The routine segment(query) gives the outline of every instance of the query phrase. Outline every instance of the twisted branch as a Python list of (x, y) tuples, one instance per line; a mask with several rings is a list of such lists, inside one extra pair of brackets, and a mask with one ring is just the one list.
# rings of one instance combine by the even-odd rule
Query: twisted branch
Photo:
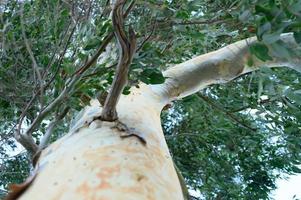
[(136, 48), (136, 37), (134, 31), (130, 26), (129, 31), (129, 36), (128, 38), (123, 28), (124, 24), (124, 18), (122, 14), (122, 8), (126, 0), (118, 0), (115, 4), (113, 10), (112, 21), (113, 23), (114, 33), (119, 45), (119, 58), (116, 73), (113, 80), (112, 87), (107, 97), (103, 108), (102, 113), (100, 118), (105, 121), (112, 121), (117, 120), (118, 116), (117, 117), (116, 106), (119, 98), (123, 90), (127, 83), (128, 79), (128, 75), (129, 67), (132, 61)]

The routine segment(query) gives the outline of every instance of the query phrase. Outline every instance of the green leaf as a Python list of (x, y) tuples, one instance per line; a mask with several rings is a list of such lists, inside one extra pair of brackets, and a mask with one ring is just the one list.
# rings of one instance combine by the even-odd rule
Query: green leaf
[(92, 38), (91, 41), (90, 39), (83, 49), (86, 51), (93, 49), (98, 46), (100, 45), (101, 41), (101, 40), (95, 37), (96, 38)]
[(189, 13), (186, 11), (180, 10), (182, 11), (178, 11), (176, 15), (177, 18), (184, 19), (189, 19)]
[(66, 9), (65, 9), (61, 11), (61, 16), (63, 17), (67, 17), (69, 15), (69, 11)]
[(130, 93), (130, 88), (132, 87), (128, 86), (124, 86), (126, 87), (124, 88), (122, 94), (125, 95), (129, 95)]
[(251, 16), (252, 16), (252, 12), (251, 14), (250, 10), (246, 10), (239, 16), (239, 20), (243, 22), (245, 22), (249, 21)]
[(301, 43), (301, 31), (299, 32), (294, 32), (294, 37), (297, 43)]
[(262, 35), (263, 42), (266, 44), (271, 44), (279, 40), (280, 39), (280, 35), (282, 32), (283, 31), (278, 31), (274, 33), (266, 33)]
[(272, 44), (271, 45), (271, 53), (275, 54), (277, 57), (290, 59), (291, 55), (290, 57), (290, 53), (288, 49), (283, 45), (282, 46), (282, 42), (280, 41)]
[(263, 44), (257, 43), (255, 44), (253, 44), (250, 48), (250, 52), (258, 58), (263, 61), (271, 60), (273, 59), (269, 56), (268, 51), (269, 51), (267, 47)]
[(271, 23), (269, 22), (267, 22), (262, 25), (258, 27), (257, 31), (257, 35), (259, 39), (262, 39), (263, 34), (266, 33), (270, 32), (270, 31), (272, 27)]
[(147, 84), (160, 84), (164, 83), (165, 79), (165, 78), (160, 70), (153, 68), (147, 68), (145, 69), (144, 69), (142, 73), (140, 75), (139, 79), (143, 82)]
[(284, 91), (284, 95), (290, 99), (291, 100), (295, 102), (296, 104), (301, 105), (301, 95), (299, 90), (293, 91), (291, 89), (287, 89)]

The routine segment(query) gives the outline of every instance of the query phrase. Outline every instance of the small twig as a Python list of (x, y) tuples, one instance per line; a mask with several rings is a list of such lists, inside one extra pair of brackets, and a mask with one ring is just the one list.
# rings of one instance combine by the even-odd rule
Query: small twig
[(140, 51), (140, 50), (144, 45), (150, 38), (154, 32), (156, 27), (156, 22), (153, 26), (151, 31), (149, 35), (145, 38), (137, 49), (136, 52)]
[(48, 71), (50, 67), (51, 67), (55, 60), (55, 57), (59, 49), (59, 48), (62, 44), (67, 34), (71, 24), (71, 21), (70, 21), (67, 27), (63, 37), (61, 39), (59, 43), (54, 50), (50, 59), (50, 60), (47, 65), (45, 69), (42, 74), (43, 79), (44, 78)]
[[(82, 77), (84, 78), (81, 79), (86, 79), (93, 76), (98, 75), (102, 75), (103, 71), (104, 70), (98, 70), (100, 71), (96, 71), (90, 74), (88, 74)], [(115, 63), (111, 65), (107, 67), (105, 68), (107, 69), (111, 69), (117, 65), (117, 63)]]
[(71, 39), (73, 35), (75, 32), (78, 21), (77, 20), (68, 38), (63, 51), (60, 55), (59, 60), (58, 58), (58, 63), (57, 68), (53, 75), (50, 79), (45, 85), (45, 88), (48, 88), (50, 85), (55, 79), (55, 78), (57, 75), (59, 71), (61, 63), (63, 59), (65, 54), (66, 54), (68, 47), (71, 42)]
[(221, 107), (216, 104), (209, 98), (199, 93), (197, 93), (197, 96), (209, 104), (214, 108), (219, 111), (222, 112), (231, 119), (241, 126), (245, 128), (254, 132), (256, 131), (256, 129), (249, 126), (240, 121), (235, 115)]
[[(251, 105), (246, 105), (248, 106), (244, 106), (240, 108), (229, 111), (229, 113), (233, 113), (242, 111), (246, 109), (251, 108)], [(272, 100), (270, 99), (264, 99), (266, 100), (262, 100), (257, 103), (257, 105), (263, 105), (264, 104), (273, 102), (277, 100), (277, 99)]]
[(105, 121), (113, 121), (119, 118), (117, 117), (116, 107), (119, 97), (127, 83), (129, 67), (132, 61), (136, 48), (136, 39), (134, 31), (133, 31), (130, 26), (129, 31), (129, 36), (128, 38), (124, 30), (124, 18), (122, 14), (122, 7), (126, 1), (123, 0), (119, 0), (114, 4), (112, 19), (114, 31), (115, 36), (118, 41), (119, 47), (119, 59), (115, 75), (113, 81), (111, 89), (106, 99), (100, 118)]
[(41, 74), (37, 63), (33, 53), (29, 44), (28, 40), (26, 36), (24, 23), (23, 18), (24, 20), (24, 15), (23, 13), (24, 9), (24, 5), (22, 2), (21, 14), (20, 18), (20, 22), (22, 33), (23, 38), (25, 43), (26, 48), (30, 56), (30, 58), (32, 62), (33, 69), (37, 75), (37, 76), (39, 80), (40, 89), (41, 93), (40, 98), (41, 107), (43, 107), (43, 88), (43, 82)]
[(226, 21), (225, 19), (214, 19), (212, 20), (208, 20), (204, 21), (198, 20), (194, 21), (190, 21), (176, 22), (175, 21), (170, 23), (173, 25), (204, 25), (215, 24), (222, 23)]
[(86, 16), (86, 20), (88, 20), (90, 16), (92, 9), (92, 4), (93, 0), (91, 0), (89, 1), (88, 10)]
[(107, 0), (106, 2), (103, 10), (102, 13), (99, 18), (101, 19), (106, 13), (107, 9), (107, 7), (109, 7), (110, 0)]
[(36, 92), (32, 97), (28, 104), (27, 104), (25, 108), (22, 112), (20, 116), (20, 118), (18, 123), (19, 125), (18, 124), (17, 134), (21, 134), (21, 127), (24, 119), (28, 110), (31, 106), (37, 96), (38, 96), (39, 92)]

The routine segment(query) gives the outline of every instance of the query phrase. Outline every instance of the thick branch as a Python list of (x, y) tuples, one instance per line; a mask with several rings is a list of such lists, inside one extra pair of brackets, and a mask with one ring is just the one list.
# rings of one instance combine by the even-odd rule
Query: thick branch
[[(165, 71), (163, 75), (169, 79), (163, 84), (152, 87), (168, 101), (185, 97), (194, 93), (212, 84), (222, 83), (227, 82), (243, 74), (256, 70), (261, 66), (272, 67), (280, 67), (285, 66), (301, 72), (301, 56), (296, 53), (300, 51), (300, 47), (296, 42), (292, 33), (282, 34), (281, 37), (282, 42), (293, 52), (297, 54), (292, 55), (290, 59), (273, 56), (272, 60), (264, 62), (260, 60), (250, 53), (249, 48), (252, 45), (258, 42), (255, 37), (246, 39), (232, 44), (213, 52), (202, 55), (175, 66)], [(252, 60), (253, 64), (252, 66), (248, 66), (248, 61)], [(268, 48), (272, 48), (269, 45)]]

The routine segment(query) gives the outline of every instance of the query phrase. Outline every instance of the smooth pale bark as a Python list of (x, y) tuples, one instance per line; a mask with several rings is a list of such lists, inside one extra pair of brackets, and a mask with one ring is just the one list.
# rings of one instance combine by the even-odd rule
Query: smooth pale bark
[[(283, 58), (271, 55), (274, 60), (263, 62), (250, 53), (249, 49), (251, 45), (254, 45), (257, 41), (255, 37), (242, 40), (215, 51), (199, 56), (177, 65), (165, 71), (164, 74), (168, 78), (165, 84), (153, 86), (161, 96), (165, 96), (170, 100), (176, 100), (192, 94), (212, 84), (224, 83), (244, 74), (258, 69), (263, 66), (270, 67), (288, 67), (301, 72), (301, 50), (300, 45), (296, 43), (292, 33), (285, 34), (282, 34), (280, 38), (283, 42), (295, 55), (292, 55), (289, 59), (282, 57)], [(248, 66), (248, 60), (252, 59), (253, 62), (253, 66)], [(271, 46), (268, 46), (271, 51)]]
[[(141, 85), (140, 89), (134, 89), (130, 95), (121, 97), (120, 102), (117, 107), (120, 122), (124, 123), (132, 132), (144, 138), (147, 142), (146, 146), (135, 136), (125, 138), (121, 138), (120, 135), (124, 135), (128, 133), (117, 129), (115, 122), (106, 122), (96, 121), (92, 122), (90, 126), (85, 126), (74, 132), (68, 134), (54, 143), (42, 152), (41, 158), (38, 164), (38, 174), (32, 185), (20, 199), (51, 199), (55, 200), (60, 199), (70, 199), (74, 200), (81, 199), (120, 199), (124, 200), (129, 199), (133, 200), (156, 199), (183, 199), (181, 188), (173, 164), (168, 148), (165, 141), (160, 122), (160, 114), (161, 110), (164, 105), (160, 102), (160, 98), (151, 91), (149, 87), (145, 85)], [(101, 113), (101, 109), (98, 104), (94, 102), (91, 107), (87, 107), (83, 118), (90, 119), (89, 117), (97, 115)]]
[[(248, 48), (250, 44), (256, 42), (254, 38), (238, 42), (211, 53), (205, 54), (178, 65), (164, 72), (168, 79), (164, 84), (148, 86), (140, 83), (140, 88), (133, 88), (131, 94), (127, 96), (122, 95), (117, 106), (119, 119), (128, 129), (118, 127), (117, 122), (107, 122), (95, 121), (88, 125), (94, 116), (100, 115), (101, 111), (100, 105), (94, 102), (90, 107), (86, 107), (82, 116), (71, 132), (51, 145), (43, 151), (37, 165), (38, 169), (37, 177), (27, 191), (20, 199), (24, 200), (41, 199), (70, 199), (74, 200), (85, 199), (105, 199), (170, 200), (183, 199), (181, 188), (162, 130), (160, 120), (160, 113), (165, 104), (171, 101), (194, 93), (211, 84), (225, 82), (250, 71), (255, 70), (262, 65), (274, 67), (279, 66), (286, 66), (300, 70), (300, 57), (294, 57), (290, 60), (275, 58), (271, 62), (264, 63), (253, 57), (254, 63), (252, 67), (247, 66), (247, 60), (251, 58)], [(295, 49), (299, 46), (294, 42), (292, 34), (282, 35), (283, 41), (290, 44), (291, 49)], [(121, 138), (127, 134), (137, 134), (140, 138), (134, 136)], [(145, 139), (146, 144), (140, 139)]]

